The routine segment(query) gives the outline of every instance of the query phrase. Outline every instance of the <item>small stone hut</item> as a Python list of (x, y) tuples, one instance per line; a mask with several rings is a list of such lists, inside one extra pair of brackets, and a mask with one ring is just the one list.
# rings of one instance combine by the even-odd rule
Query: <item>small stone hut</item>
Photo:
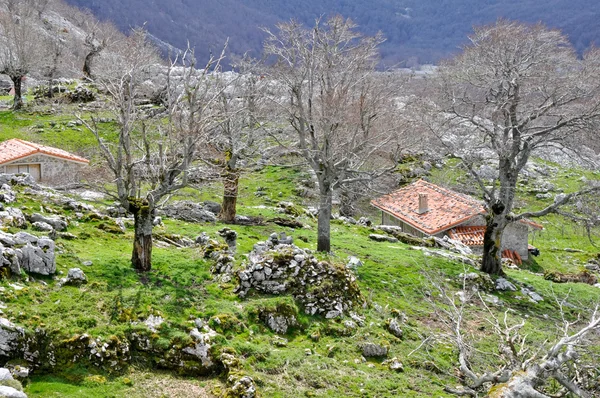
[(27, 173), (31, 175), (35, 181), (50, 184), (62, 184), (79, 180), (79, 175), (81, 168), (89, 163), (87, 159), (57, 148), (51, 147), (30, 142), (19, 139), (11, 139), (0, 143), (0, 173), (7, 174)]
[[(482, 202), (471, 197), (433, 184), (423, 180), (419, 180), (413, 183), (382, 197), (372, 200), (371, 204), (382, 211), (382, 225), (390, 225), (402, 227), (402, 231), (420, 237), (433, 236), (440, 237), (447, 236), (452, 239), (457, 240), (469, 246), (476, 252), (482, 252), (486, 212)], [(528, 258), (529, 252), (528, 237), (530, 230), (542, 230), (543, 226), (528, 220), (521, 220), (507, 225), (502, 238), (502, 254), (518, 263)]]

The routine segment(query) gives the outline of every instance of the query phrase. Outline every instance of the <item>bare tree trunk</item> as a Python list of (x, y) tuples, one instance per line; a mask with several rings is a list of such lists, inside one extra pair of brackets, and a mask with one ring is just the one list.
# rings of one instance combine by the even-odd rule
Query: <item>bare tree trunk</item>
[(18, 110), (22, 108), (23, 107), (22, 88), (22, 76), (11, 76), (11, 79), (13, 83), (14, 87), (14, 93), (13, 110)]
[(222, 204), (222, 209), (220, 215), (219, 214), (221, 220), (227, 222), (232, 222), (235, 220), (236, 212), (236, 207), (238, 195), (239, 177), (239, 172), (235, 169), (227, 167), (223, 175), (224, 192)]
[(153, 216), (153, 210), (145, 200), (132, 197), (129, 201), (129, 210), (134, 216), (134, 239), (132, 257), (132, 265), (136, 271), (143, 272), (148, 272), (151, 268), (152, 242)]
[(330, 224), (332, 209), (332, 190), (330, 186), (322, 183), (320, 184), (320, 200), (318, 214), (318, 222), (317, 235), (318, 233), (317, 251), (322, 252), (330, 252)]
[(354, 205), (358, 197), (357, 193), (348, 188), (342, 188), (340, 191), (340, 207), (339, 211), (341, 216), (348, 217), (354, 217), (356, 213), (356, 209)]
[(101, 50), (92, 49), (86, 56), (84, 60), (84, 64), (82, 70), (85, 78), (92, 79), (92, 63), (94, 58), (98, 55)]
[(499, 201), (492, 205), (491, 213), (487, 215), (486, 229), (484, 234), (483, 251), (483, 255), (481, 271), (494, 275), (503, 275), (501, 251), (502, 238), (504, 230), (507, 224), (507, 220), (504, 212), (505, 208), (503, 204)]

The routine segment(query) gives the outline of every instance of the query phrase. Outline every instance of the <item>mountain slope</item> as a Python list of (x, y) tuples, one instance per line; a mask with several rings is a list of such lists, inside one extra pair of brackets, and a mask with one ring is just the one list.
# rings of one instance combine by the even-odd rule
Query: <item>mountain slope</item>
[(384, 63), (389, 66), (407, 60), (411, 63), (431, 63), (450, 55), (466, 42), (466, 38), (473, 26), (492, 22), (500, 17), (531, 22), (541, 21), (549, 26), (563, 30), (571, 39), (578, 50), (582, 51), (594, 42), (600, 42), (600, 26), (597, 22), (600, 15), (596, 2), (592, 0), (550, 0), (542, 3), (537, 0), (425, 0), (374, 0), (370, 2), (360, 2), (348, 0), (308, 0), (301, 2), (288, 2), (281, 0), (225, 0), (217, 2), (206, 0), (66, 0), (72, 4), (88, 8), (99, 17), (111, 20), (122, 29), (147, 23), (147, 28), (153, 35), (178, 47), (185, 47), (187, 40), (196, 47), (200, 56), (205, 56), (211, 51), (219, 51), (226, 39), (230, 38), (230, 50), (238, 55), (250, 50), (259, 56), (263, 35), (258, 26), (272, 27), (276, 22), (294, 18), (309, 25), (320, 15), (340, 14), (353, 19), (360, 25), (360, 30), (366, 34), (382, 31), (388, 39), (381, 49)]

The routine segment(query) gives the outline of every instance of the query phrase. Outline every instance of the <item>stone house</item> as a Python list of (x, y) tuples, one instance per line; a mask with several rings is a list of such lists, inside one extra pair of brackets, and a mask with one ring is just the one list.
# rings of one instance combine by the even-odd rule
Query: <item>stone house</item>
[(31, 175), (35, 181), (50, 184), (64, 184), (69, 182), (78, 181), (81, 168), (89, 163), (87, 159), (57, 148), (42, 145), (18, 139), (11, 139), (0, 143), (0, 173), (7, 174), (27, 173)]
[[(382, 212), (382, 225), (391, 225), (401, 227), (402, 231), (419, 237), (434, 236), (441, 238), (447, 236), (452, 239), (457, 240), (472, 248), (474, 252), (481, 253), (483, 248), (483, 237), (485, 230), (485, 218), (486, 212), (482, 202), (471, 197), (436, 185), (423, 180), (419, 180), (413, 183), (382, 197), (372, 200), (371, 204)], [(518, 263), (528, 258), (529, 252), (528, 238), (530, 230), (542, 230), (543, 226), (528, 220), (522, 220), (508, 225), (503, 233), (502, 242), (502, 255)]]

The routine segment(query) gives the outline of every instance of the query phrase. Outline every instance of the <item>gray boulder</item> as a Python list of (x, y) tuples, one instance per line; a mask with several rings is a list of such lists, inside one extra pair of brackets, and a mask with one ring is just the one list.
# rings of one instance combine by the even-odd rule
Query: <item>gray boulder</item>
[(26, 271), (31, 273), (35, 273), (43, 275), (50, 275), (56, 273), (55, 248), (55, 243), (51, 239), (45, 238), (40, 238), (35, 246), (29, 242), (25, 246), (20, 249), (21, 255), (19, 258), (21, 267)]
[(7, 357), (13, 357), (19, 353), (21, 344), (23, 343), (24, 335), (24, 330), (20, 327), (17, 326), (5, 318), (0, 318), (0, 356)]
[(87, 283), (87, 278), (84, 272), (79, 268), (72, 268), (68, 270), (67, 277), (61, 280), (61, 284), (65, 285), (69, 285), (78, 286)]
[(38, 213), (36, 213), (29, 217), (29, 221), (32, 223), (39, 222), (45, 223), (51, 225), (55, 230), (60, 231), (65, 231), (67, 228), (67, 222), (58, 217), (46, 216), (42, 215)]
[(27, 395), (23, 392), (16, 389), (12, 387), (6, 386), (0, 386), (0, 397), (3, 398), (27, 398)]
[(26, 224), (26, 220), (21, 210), (17, 208), (7, 208), (0, 212), (0, 224), (7, 226), (11, 226), (19, 228), (23, 228)]
[(4, 368), (0, 368), (0, 382), (7, 380), (13, 380), (13, 377), (11, 373), (8, 369)]
[(388, 350), (388, 348), (374, 343), (367, 343), (363, 345), (362, 349), (362, 353), (365, 358), (372, 357), (383, 357), (387, 356)]
[(11, 203), (15, 201), (16, 199), (16, 194), (9, 185), (5, 184), (1, 186), (0, 191), (0, 202), (3, 203)]
[(181, 201), (165, 206), (161, 212), (167, 217), (190, 222), (216, 222), (216, 214), (205, 209), (203, 205), (189, 201)]
[(38, 221), (33, 223), (32, 222), (32, 226), (35, 231), (46, 232), (50, 232), (54, 230), (54, 229), (50, 224), (43, 222)]
[(498, 278), (495, 284), (496, 290), (507, 291), (515, 291), (517, 290), (515, 286), (510, 282), (503, 278)]

